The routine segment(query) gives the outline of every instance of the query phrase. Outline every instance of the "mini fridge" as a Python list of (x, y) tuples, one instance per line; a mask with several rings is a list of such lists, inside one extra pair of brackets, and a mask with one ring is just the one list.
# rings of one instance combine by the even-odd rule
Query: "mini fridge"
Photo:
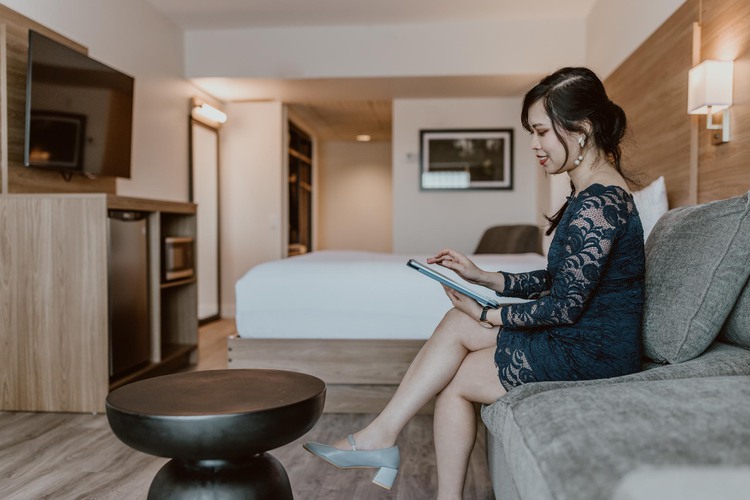
[(109, 326), (109, 373), (111, 379), (125, 375), (149, 363), (150, 354), (148, 237), (147, 212), (109, 210), (109, 268), (108, 272)]

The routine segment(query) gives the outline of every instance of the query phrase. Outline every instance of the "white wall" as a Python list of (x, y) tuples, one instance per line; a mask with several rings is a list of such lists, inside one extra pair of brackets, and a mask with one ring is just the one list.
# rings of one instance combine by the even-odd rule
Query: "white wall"
[(335, 141), (320, 142), (318, 168), (319, 190), (318, 249), (357, 250), (379, 252), (392, 252), (392, 148), (390, 142), (374, 142), (366, 143)]
[[(508, 223), (537, 223), (537, 165), (531, 152), (528, 134), (520, 127), (521, 97), (500, 99), (399, 99), (394, 101), (393, 114), (393, 248), (395, 253), (406, 254), (431, 253), (448, 246), (462, 252), (472, 252), (485, 229), (493, 225)], [(419, 129), (467, 129), (471, 128), (514, 128), (514, 142), (513, 190), (508, 191), (498, 190), (449, 192), (419, 191)]]
[(188, 199), (188, 104), (190, 97), (202, 94), (183, 77), (183, 35), (180, 29), (144, 0), (4, 0), (3, 4), (25, 16), (87, 47), (90, 56), (135, 77), (134, 121), (132, 155), (132, 176), (130, 180), (118, 179), (117, 192), (121, 195), (182, 201)]
[(260, 263), (282, 258), (287, 226), (283, 213), (284, 197), (283, 192), (287, 187), (283, 155), (284, 126), (286, 117), (282, 104), (278, 102), (229, 103), (224, 108), (229, 118), (220, 131), (220, 147), (221, 167), (220, 176), (221, 244), (222, 316), (234, 317), (235, 309), (234, 283), (252, 267)]
[(606, 78), (662, 24), (683, 4), (686, 0), (597, 0), (586, 21), (586, 64), (602, 79)]
[(186, 33), (186, 76), (193, 77), (321, 78), (356, 77), (485, 75), (500, 74), (516, 75), (548, 73), (563, 64), (572, 65), (583, 64), (585, 60), (585, 19), (552, 20), (546, 19), (360, 26), (337, 26), (202, 30), (191, 30)]

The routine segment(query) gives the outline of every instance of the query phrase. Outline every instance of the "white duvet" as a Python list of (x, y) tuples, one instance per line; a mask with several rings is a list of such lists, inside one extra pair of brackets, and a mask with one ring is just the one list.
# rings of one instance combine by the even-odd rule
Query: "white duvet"
[[(451, 305), (439, 283), (406, 266), (410, 257), (426, 263), (427, 256), (345, 251), (319, 251), (282, 260), (265, 263), (252, 268), (236, 284), (236, 320), (239, 336), (248, 338), (392, 339), (427, 339)], [(546, 268), (546, 260), (542, 255), (528, 253), (508, 255), (477, 255), (470, 258), (484, 270), (518, 272)], [(494, 292), (475, 285), (468, 286), (489, 297), (494, 297)], [(434, 266), (441, 273), (460, 279), (451, 271)], [(515, 299), (502, 299), (507, 303)]]

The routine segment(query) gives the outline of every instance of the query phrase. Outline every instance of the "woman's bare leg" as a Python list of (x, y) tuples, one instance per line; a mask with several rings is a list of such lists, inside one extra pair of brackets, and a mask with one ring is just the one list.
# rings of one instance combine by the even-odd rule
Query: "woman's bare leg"
[[(423, 405), (445, 388), (457, 373), (467, 355), (472, 352), (495, 346), (497, 330), (484, 328), (475, 320), (453, 308), (445, 316), (413, 361), (393, 397), (382, 412), (365, 428), (354, 435), (360, 450), (387, 448), (394, 445), (401, 430)], [(485, 368), (488, 375), (497, 378), (493, 360)], [(344, 438), (333, 445), (341, 449), (350, 449), (350, 445)]]
[(475, 442), (477, 429), (474, 402), (490, 404), (506, 393), (498, 378), (494, 365), (495, 347), (490, 347), (467, 354), (454, 378), (437, 397), (434, 419), (434, 437), (437, 461), (438, 483), (438, 499), (462, 499), (463, 491), (470, 456)]

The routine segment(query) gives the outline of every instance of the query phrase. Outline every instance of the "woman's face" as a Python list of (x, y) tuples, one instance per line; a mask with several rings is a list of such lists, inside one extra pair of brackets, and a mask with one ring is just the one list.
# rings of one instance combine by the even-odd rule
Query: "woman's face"
[(536, 101), (529, 109), (528, 116), (529, 124), (532, 129), (532, 136), (531, 147), (535, 154), (540, 165), (546, 173), (551, 174), (570, 171), (577, 166), (573, 163), (579, 154), (580, 148), (575, 136), (562, 129), (560, 134), (566, 142), (569, 152), (567, 161), (565, 148), (556, 135), (551, 121), (545, 110), (541, 101)]

